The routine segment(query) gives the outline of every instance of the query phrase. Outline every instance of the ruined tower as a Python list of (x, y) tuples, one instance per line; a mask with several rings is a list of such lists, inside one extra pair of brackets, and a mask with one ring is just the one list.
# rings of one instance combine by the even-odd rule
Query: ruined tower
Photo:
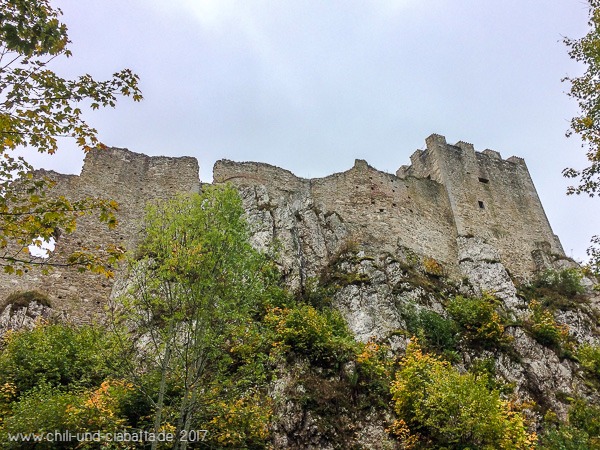
[[(498, 152), (487, 150), (476, 152), (471, 144), (461, 142), (449, 146), (443, 136), (433, 134), (426, 139), (426, 149), (416, 151), (411, 157), (411, 165), (401, 167), (395, 175), (379, 171), (360, 159), (347, 171), (316, 179), (303, 179), (286, 170), (266, 164), (249, 162), (218, 161), (214, 168), (214, 183), (231, 183), (240, 191), (253, 234), (253, 244), (263, 249), (275, 240), (281, 244), (280, 267), (289, 285), (297, 289), (310, 277), (316, 276), (346, 244), (354, 243), (370, 251), (395, 255), (407, 249), (422, 257), (433, 258), (443, 266), (446, 274), (455, 279), (464, 277), (464, 239), (475, 238), (494, 250), (487, 259), (498, 259), (514, 278), (527, 278), (553, 258), (565, 258), (561, 245), (552, 231), (524, 161), (516, 156), (503, 160)], [(197, 161), (193, 158), (150, 157), (121, 149), (108, 149), (87, 154), (81, 176), (50, 174), (56, 181), (56, 192), (76, 199), (91, 195), (114, 199), (120, 204), (119, 227), (113, 232), (87, 218), (82, 220), (76, 233), (59, 239), (55, 250), (67, 252), (82, 244), (89, 248), (113, 242), (135, 249), (146, 202), (170, 197), (179, 192), (194, 192), (200, 189)], [(0, 299), (5, 299), (12, 291), (39, 290), (47, 293), (55, 309), (84, 318), (100, 314), (113, 288), (113, 282), (91, 274), (81, 275), (73, 269), (63, 268), (44, 278), (35, 268), (21, 278), (0, 274)]]
[(396, 174), (401, 177), (412, 176), (435, 180), (444, 186), (452, 212), (458, 236), (476, 236), (481, 237), (499, 251), (503, 262), (514, 274), (525, 275), (536, 270), (535, 255), (540, 252), (564, 256), (564, 252), (558, 237), (553, 233), (524, 160), (514, 156), (504, 160), (498, 152), (491, 150), (476, 152), (472, 144), (460, 141), (454, 145), (448, 144), (443, 136), (433, 134), (426, 139), (426, 150), (417, 150), (411, 157), (411, 165), (401, 167)]

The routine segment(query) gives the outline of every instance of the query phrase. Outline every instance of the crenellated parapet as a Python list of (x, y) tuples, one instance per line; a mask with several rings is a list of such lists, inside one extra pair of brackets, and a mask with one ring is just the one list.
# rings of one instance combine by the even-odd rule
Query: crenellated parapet
[(400, 177), (410, 176), (435, 180), (444, 186), (452, 211), (458, 236), (478, 236), (493, 244), (503, 256), (512, 272), (519, 275), (530, 273), (536, 269), (531, 255), (541, 241), (548, 243), (551, 252), (556, 255), (565, 256), (559, 240), (553, 233), (524, 160), (516, 155), (503, 160), (499, 152), (487, 149), (477, 153), (472, 143), (460, 141), (453, 145), (447, 143), (445, 137), (434, 133), (426, 139), (426, 150), (416, 150), (411, 157), (411, 166), (401, 166), (397, 173)]
[[(508, 270), (516, 277), (529, 277), (544, 258), (544, 254), (564, 255), (560, 242), (551, 229), (524, 160), (517, 157), (502, 159), (500, 153), (488, 149), (478, 152), (471, 143), (460, 141), (452, 145), (441, 135), (433, 134), (426, 139), (426, 148), (412, 153), (409, 165), (403, 166), (394, 174), (379, 171), (363, 160), (356, 160), (349, 170), (322, 178), (304, 179), (287, 170), (267, 164), (251, 162), (218, 161), (214, 167), (214, 183), (230, 183), (240, 190), (254, 229), (254, 243), (264, 246), (273, 241), (283, 242), (282, 267), (294, 286), (299, 286), (310, 276), (316, 276), (346, 241), (393, 254), (406, 248), (442, 263), (449, 276), (461, 278), (457, 241), (464, 237), (472, 237), (493, 247)], [(138, 241), (145, 208), (148, 202), (170, 197), (179, 192), (196, 192), (201, 189), (196, 158), (151, 157), (121, 149), (113, 148), (89, 153), (80, 176), (48, 173), (56, 182), (55, 193), (76, 198), (93, 195), (113, 199), (119, 203), (119, 228), (111, 230), (86, 217), (82, 220), (76, 233), (59, 238), (56, 251), (69, 251), (80, 244), (89, 248), (113, 242), (133, 250)], [(23, 279), (0, 274), (0, 299), (15, 290), (39, 289), (48, 293), (59, 310), (69, 314), (78, 311), (101, 314), (104, 304), (112, 289), (113, 282), (93, 275), (82, 277), (73, 269), (57, 269), (48, 278), (33, 269)]]

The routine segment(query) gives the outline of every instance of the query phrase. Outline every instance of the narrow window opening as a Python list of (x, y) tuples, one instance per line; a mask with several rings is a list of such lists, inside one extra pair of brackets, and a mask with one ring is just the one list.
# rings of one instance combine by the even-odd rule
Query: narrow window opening
[(478, 178), (479, 182), (486, 184), (489, 183), (489, 179), (484, 178), (480, 177)]
[(393, 203), (392, 206), (395, 207), (398, 205), (395, 203)]
[(483, 201), (478, 201), (479, 207), (480, 209), (484, 209), (485, 208), (484, 203)]
[(375, 201), (373, 200), (371, 200), (371, 204), (374, 205), (375, 203)]
[(381, 208), (379, 210), (380, 214), (382, 212), (384, 212), (384, 210), (385, 209)]
[(428, 175), (427, 178), (429, 180), (431, 180), (431, 175)]

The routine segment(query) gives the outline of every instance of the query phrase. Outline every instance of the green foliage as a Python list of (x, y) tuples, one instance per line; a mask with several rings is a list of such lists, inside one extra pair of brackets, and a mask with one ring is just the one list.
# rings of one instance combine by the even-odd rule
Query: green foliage
[(545, 307), (553, 310), (558, 309), (565, 310), (577, 308), (582, 299), (579, 296), (585, 292), (581, 282), (583, 276), (580, 270), (576, 269), (566, 269), (559, 271), (549, 270), (539, 273), (533, 281), (519, 287), (519, 294), (530, 302), (535, 300)]
[(307, 287), (322, 296), (329, 297), (338, 290), (346, 286), (353, 285), (361, 286), (370, 284), (371, 280), (368, 274), (361, 272), (358, 266), (362, 261), (372, 261), (375, 259), (371, 256), (359, 256), (359, 245), (354, 241), (345, 241), (340, 247), (336, 254), (332, 256), (328, 265), (323, 268), (318, 280), (318, 290), (314, 290), (314, 281), (309, 280)]
[(589, 436), (583, 431), (568, 425), (559, 425), (561, 426), (551, 428), (543, 433), (540, 438), (537, 448), (541, 450), (592, 450), (594, 447), (589, 446)]
[(577, 399), (572, 404), (568, 414), (569, 422), (571, 425), (586, 432), (599, 448), (600, 446), (600, 406), (589, 404), (581, 399)]
[(445, 318), (434, 311), (423, 309), (416, 312), (414, 307), (409, 306), (404, 312), (403, 316), (405, 320), (408, 332), (413, 336), (417, 337), (424, 347), (429, 350), (448, 355), (456, 349), (459, 328), (456, 322), (452, 319)]
[[(12, 415), (5, 419), (0, 430), (0, 438), (4, 444), (4, 448), (46, 448), (50, 449), (59, 447), (72, 448), (76, 442), (60, 444), (51, 442), (45, 442), (40, 444), (19, 442), (10, 444), (6, 434), (29, 433), (33, 432), (42, 434), (67, 431), (76, 432), (95, 432), (99, 430), (106, 432), (122, 431), (126, 421), (121, 415), (120, 406), (121, 400), (132, 387), (120, 381), (106, 381), (97, 389), (79, 392), (66, 392), (42, 383), (27, 393), (14, 405)], [(82, 443), (78, 448), (98, 448), (94, 442)], [(121, 445), (115, 444), (111, 448), (130, 448), (129, 443), (122, 443)]]
[(69, 390), (99, 385), (111, 371), (111, 366), (116, 364), (111, 349), (113, 343), (104, 330), (96, 326), (84, 326), (78, 327), (61, 324), (48, 324), (40, 323), (31, 330), (22, 330), (15, 332), (8, 332), (4, 339), (4, 348), (0, 356), (0, 379), (14, 383), (18, 394), (24, 393), (39, 385), (47, 385)]
[[(201, 420), (214, 420), (203, 416), (209, 386), (229, 386), (223, 393), (223, 401), (249, 405), (244, 388), (253, 389), (266, 379), (264, 364), (268, 359), (261, 350), (264, 344), (256, 323), (273, 303), (286, 301), (277, 284), (279, 280), (270, 262), (250, 245), (241, 200), (236, 190), (229, 185), (205, 186), (201, 194), (183, 195), (149, 207), (144, 224), (144, 237), (136, 258), (131, 261), (130, 271), (131, 289), (113, 307), (115, 323), (131, 328), (129, 339), (123, 339), (134, 359), (129, 371), (132, 381), (139, 381), (140, 373), (155, 372), (159, 380), (151, 399), (154, 409), (154, 431), (167, 424), (174, 426), (177, 434)], [(147, 348), (140, 349), (133, 344), (141, 335), (147, 340)], [(219, 424), (231, 423), (232, 427), (243, 426), (244, 421), (222, 419)], [(230, 428), (229, 432), (243, 434), (242, 430)]]
[(576, 356), (580, 363), (583, 368), (592, 376), (597, 380), (600, 381), (600, 346), (593, 345), (587, 344), (582, 344), (577, 350)]
[(370, 408), (376, 405), (380, 408), (387, 408), (390, 400), (390, 384), (393, 378), (394, 368), (396, 360), (390, 356), (390, 348), (386, 345), (379, 344), (373, 341), (365, 343), (359, 343), (354, 358), (357, 364), (356, 369), (357, 380), (353, 380), (364, 396), (366, 401), (365, 406)]
[(592, 244), (586, 251), (589, 258), (589, 268), (595, 277), (600, 278), (600, 235), (596, 235), (591, 238), (591, 242)]
[(489, 390), (497, 391), (504, 395), (511, 395), (514, 391), (514, 383), (510, 383), (497, 379), (496, 374), (496, 363), (494, 359), (490, 357), (488, 358), (479, 358), (474, 361), (468, 371), (473, 374), (478, 380), (484, 381)]
[(98, 81), (86, 74), (73, 80), (63, 79), (49, 69), (49, 62), (58, 57), (69, 57), (67, 27), (60, 22), (61, 10), (52, 7), (48, 0), (5, 0), (0, 6), (0, 38), (3, 44), (0, 53), (0, 190), (0, 264), (6, 272), (21, 275), (30, 265), (41, 265), (46, 269), (51, 265), (76, 267), (82, 271), (89, 270), (111, 276), (111, 266), (120, 256), (121, 250), (113, 245), (93, 250), (80, 248), (68, 255), (53, 254), (49, 259), (32, 258), (28, 253), (29, 244), (41, 248), (44, 242), (57, 237), (59, 233), (72, 233), (79, 217), (86, 214), (95, 214), (99, 220), (114, 228), (116, 222), (115, 213), (117, 206), (114, 202), (97, 198), (89, 198), (72, 201), (62, 196), (47, 195), (54, 183), (48, 178), (32, 178), (32, 166), (22, 157), (15, 158), (9, 153), (17, 148), (31, 147), (40, 152), (52, 154), (58, 151), (58, 138), (72, 138), (85, 153), (95, 147), (102, 147), (96, 136), (97, 132), (83, 120), (84, 108), (82, 103), (89, 103), (92, 110), (101, 107), (114, 107), (118, 96), (130, 96), (136, 101), (141, 100), (137, 76), (127, 69), (115, 73), (110, 80)]
[(558, 349), (562, 349), (571, 352), (575, 349), (569, 337), (568, 327), (557, 323), (552, 312), (544, 307), (538, 302), (534, 300), (530, 303), (529, 308), (531, 312), (531, 316), (527, 323), (527, 327), (535, 339), (541, 344)]
[(471, 344), (491, 349), (505, 346), (511, 341), (504, 335), (505, 327), (505, 320), (496, 310), (499, 305), (498, 300), (488, 294), (484, 294), (481, 298), (474, 298), (459, 296), (454, 297), (448, 304), (447, 309), (450, 315), (460, 326), (464, 335)]
[(589, 12), (588, 24), (590, 28), (587, 34), (578, 40), (565, 38), (564, 42), (570, 49), (569, 54), (571, 58), (585, 65), (586, 71), (582, 76), (574, 78), (566, 77), (562, 81), (568, 81), (571, 85), (569, 96), (575, 99), (578, 103), (580, 114), (571, 120), (571, 129), (567, 134), (577, 133), (587, 149), (587, 155), (589, 166), (581, 170), (570, 168), (564, 170), (563, 175), (568, 178), (578, 178), (578, 185), (569, 187), (568, 194), (579, 194), (583, 193), (593, 196), (600, 193), (600, 135), (598, 131), (600, 124), (600, 98), (598, 94), (600, 87), (600, 0), (588, 0)]
[(489, 389), (485, 377), (481, 378), (471, 373), (461, 374), (448, 363), (430, 355), (423, 354), (417, 343), (411, 341), (392, 386), (394, 407), (399, 419), (391, 430), (409, 445), (416, 446), (417, 442), (428, 443), (428, 448), (462, 449), (467, 448), (498, 449), (529, 449), (535, 441), (535, 435), (528, 435), (524, 417), (509, 403), (501, 399), (498, 391)]
[(336, 288), (334, 285), (324, 285), (316, 278), (308, 278), (305, 283), (301, 297), (302, 301), (319, 309), (331, 306), (331, 300), (335, 292)]
[(552, 421), (541, 435), (539, 446), (540, 449), (560, 450), (592, 450), (600, 448), (600, 407), (589, 404), (582, 399), (575, 399), (572, 403), (569, 409), (567, 423), (557, 423), (557, 421)]
[(356, 344), (344, 320), (338, 311), (328, 308), (319, 311), (311, 305), (299, 304), (288, 308), (273, 308), (266, 318), (267, 323), (271, 324), (276, 334), (274, 346), (279, 347), (281, 352), (285, 354), (290, 352), (307, 357), (311, 362), (325, 368), (338, 368), (344, 362), (348, 361), (356, 348)]
[[(577, 185), (568, 187), (567, 194), (586, 194), (592, 197), (600, 193), (600, 135), (598, 131), (600, 127), (600, 60), (600, 0), (587, 0), (589, 29), (587, 34), (579, 39), (564, 38), (565, 43), (570, 49), (569, 54), (571, 58), (585, 65), (586, 70), (582, 76), (573, 78), (566, 76), (563, 80), (572, 84), (568, 95), (577, 101), (579, 108), (579, 115), (571, 119), (571, 126), (567, 136), (573, 133), (579, 135), (585, 149), (589, 165), (581, 170), (567, 168), (563, 170), (563, 175), (568, 178), (577, 179)], [(589, 266), (596, 275), (600, 275), (600, 236), (594, 236), (587, 251), (590, 258)]]
[(537, 275), (537, 276), (532, 285), (537, 288), (546, 288), (554, 291), (559, 294), (567, 297), (571, 297), (585, 293), (585, 290), (581, 283), (583, 277), (580, 269), (574, 268), (568, 268), (557, 271), (555, 270), (546, 270)]

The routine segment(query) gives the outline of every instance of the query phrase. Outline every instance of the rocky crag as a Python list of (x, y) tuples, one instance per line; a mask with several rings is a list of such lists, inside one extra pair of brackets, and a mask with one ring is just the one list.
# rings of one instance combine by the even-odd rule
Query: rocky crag
[[(277, 262), (288, 287), (304, 295), (318, 288), (326, 289), (358, 340), (378, 339), (389, 343), (395, 351), (405, 349), (410, 336), (411, 320), (422, 311), (433, 311), (443, 318), (449, 317), (448, 302), (452, 297), (490, 295), (498, 299), (497, 309), (504, 319), (505, 346), (498, 348), (457, 343), (455, 365), (467, 370), (476, 360), (493, 359), (497, 378), (512, 386), (522, 399), (531, 399), (564, 418), (569, 397), (580, 396), (597, 403), (598, 392), (568, 348), (586, 343), (599, 344), (600, 298), (593, 289), (594, 281), (584, 277), (579, 280), (585, 291), (563, 294), (560, 301), (546, 306), (556, 327), (568, 332), (561, 343), (545, 341), (533, 332), (536, 312), (530, 286), (543, 275), (561, 273), (579, 266), (567, 258), (547, 219), (524, 161), (516, 157), (504, 159), (495, 151), (476, 152), (470, 143), (447, 144), (443, 136), (433, 135), (426, 139), (426, 150), (417, 150), (411, 157), (411, 166), (402, 166), (395, 174), (383, 173), (359, 159), (350, 170), (318, 179), (302, 179), (283, 169), (261, 163), (218, 161), (214, 168), (214, 183), (231, 183), (239, 190), (252, 232), (252, 244), (261, 249), (278, 248)], [(201, 190), (196, 159), (150, 157), (119, 148), (89, 153), (80, 177), (48, 173), (57, 182), (56, 189), (75, 198), (92, 194), (114, 199), (120, 204), (118, 230), (111, 233), (86, 218), (74, 234), (58, 239), (56, 251), (67, 252), (83, 241), (88, 246), (113, 242), (135, 249), (145, 204), (181, 192)], [(32, 271), (18, 279), (0, 275), (0, 301), (16, 291), (44, 292), (48, 304), (15, 305), (5, 301), (0, 323), (5, 329), (29, 323), (37, 314), (54, 315), (84, 321), (102, 317), (104, 304), (118, 290), (119, 274), (114, 281), (57, 268), (48, 278)], [(275, 440), (281, 445), (328, 447), (301, 407), (285, 403)], [(380, 417), (361, 417), (362, 441), (375, 442), (386, 433)], [(282, 381), (281, 391), (294, 388)]]

